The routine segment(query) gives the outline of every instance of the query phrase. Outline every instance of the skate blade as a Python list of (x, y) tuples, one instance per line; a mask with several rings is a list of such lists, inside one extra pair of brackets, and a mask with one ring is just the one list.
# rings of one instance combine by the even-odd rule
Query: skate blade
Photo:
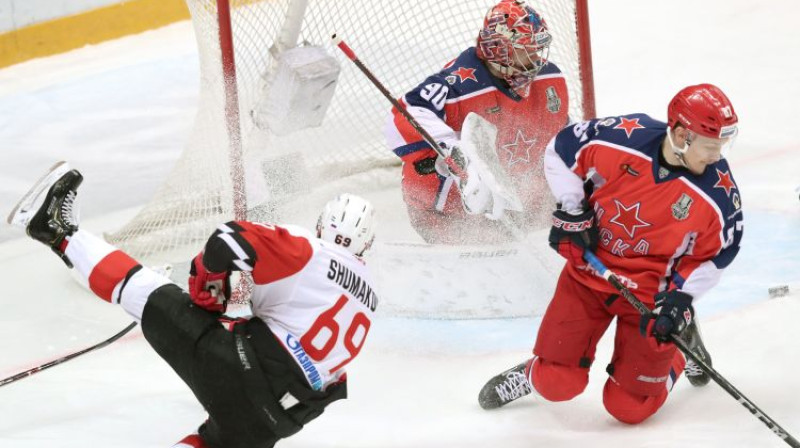
[(18, 227), (26, 228), (32, 218), (41, 206), (48, 190), (55, 181), (70, 170), (69, 164), (63, 160), (54, 165), (41, 177), (36, 182), (31, 188), (20, 200), (11, 211), (6, 220), (8, 224)]

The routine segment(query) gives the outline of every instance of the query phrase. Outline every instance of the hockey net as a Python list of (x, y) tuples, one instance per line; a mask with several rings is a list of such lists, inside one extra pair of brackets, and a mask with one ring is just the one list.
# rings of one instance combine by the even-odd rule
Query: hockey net
[[(485, 14), (497, 0), (419, 0), (414, 2), (351, 0), (187, 0), (198, 44), (200, 62), (201, 92), (193, 133), (174, 169), (151, 201), (126, 226), (106, 238), (145, 262), (184, 259), (196, 251), (218, 224), (233, 218), (295, 223), (313, 227), (318, 209), (332, 196), (344, 190), (376, 199), (379, 215), (385, 198), (374, 194), (383, 190), (394, 202), (399, 196), (399, 160), (386, 146), (382, 130), (392, 107), (369, 82), (332, 44), (331, 35), (338, 32), (393, 94), (399, 97), (474, 43)], [(280, 134), (270, 130), (269, 118), (259, 111), (266, 95), (292, 90), (290, 85), (276, 83), (276, 65), (288, 49), (315, 45), (340, 62), (340, 70), (334, 93), (320, 126)], [(581, 23), (586, 13), (586, 0), (529, 1), (544, 16), (554, 36), (549, 58), (559, 65), (568, 78), (571, 119), (576, 120), (594, 114), (589, 53), (580, 51), (581, 43), (588, 49), (588, 23)], [(400, 239), (404, 237), (381, 232), (383, 238)], [(402, 209), (402, 202), (386, 206)]]

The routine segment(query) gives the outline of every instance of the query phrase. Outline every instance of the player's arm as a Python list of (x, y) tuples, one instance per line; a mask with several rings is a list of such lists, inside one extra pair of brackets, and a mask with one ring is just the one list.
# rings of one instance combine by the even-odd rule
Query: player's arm
[[(693, 251), (696, 255), (690, 254), (680, 259), (670, 282), (678, 289), (688, 294), (696, 299), (704, 294), (717, 285), (724, 271), (736, 257), (740, 249), (740, 243), (743, 233), (743, 221), (741, 209), (733, 217), (726, 220), (724, 228), (720, 233), (714, 232), (707, 232), (699, 236)], [(721, 248), (718, 252), (712, 249), (712, 253), (703, 254), (704, 247), (713, 248)]]
[[(453, 93), (450, 86), (440, 73), (429, 77), (423, 82), (403, 96), (400, 101), (419, 124), (438, 142), (444, 142), (451, 145), (458, 140), (457, 134), (445, 121), (445, 107), (446, 101)], [(422, 138), (403, 115), (397, 110), (393, 108), (391, 116), (385, 127), (385, 133), (389, 146), (397, 156), (402, 158), (404, 162), (414, 162), (429, 157), (435, 157), (436, 153)]]

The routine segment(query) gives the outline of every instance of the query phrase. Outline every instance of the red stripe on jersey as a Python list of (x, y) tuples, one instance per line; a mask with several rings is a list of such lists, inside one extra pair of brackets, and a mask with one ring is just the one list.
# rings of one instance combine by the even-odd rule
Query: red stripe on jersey
[(304, 237), (292, 235), (289, 231), (284, 228), (248, 222), (237, 222), (246, 230), (241, 234), (252, 246), (258, 256), (253, 272), (253, 278), (256, 284), (267, 284), (291, 276), (303, 269), (312, 257), (313, 250), (309, 241)]
[(132, 268), (138, 265), (137, 262), (122, 251), (116, 250), (103, 258), (92, 270), (88, 278), (90, 289), (98, 296), (104, 300), (111, 302), (113, 290), (125, 277)]

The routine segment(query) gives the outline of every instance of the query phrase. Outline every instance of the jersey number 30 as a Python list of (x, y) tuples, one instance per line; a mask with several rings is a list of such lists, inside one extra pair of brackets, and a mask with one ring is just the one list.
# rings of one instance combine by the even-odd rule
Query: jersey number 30
[[(340, 331), (339, 322), (335, 319), (337, 315), (347, 303), (348, 299), (345, 295), (341, 295), (336, 303), (331, 308), (320, 314), (318, 318), (300, 340), (307, 354), (316, 361), (320, 361), (327, 357), (339, 341)], [(359, 311), (354, 314), (346, 331), (343, 338), (343, 344), (350, 356), (334, 367), (330, 369), (331, 374), (342, 368), (354, 358), (360, 351), (363, 345), (372, 322), (364, 313)], [(321, 347), (314, 345), (315, 339), (322, 335), (323, 339), (326, 333), (327, 337)], [(354, 341), (360, 328), (364, 329), (358, 341)]]

